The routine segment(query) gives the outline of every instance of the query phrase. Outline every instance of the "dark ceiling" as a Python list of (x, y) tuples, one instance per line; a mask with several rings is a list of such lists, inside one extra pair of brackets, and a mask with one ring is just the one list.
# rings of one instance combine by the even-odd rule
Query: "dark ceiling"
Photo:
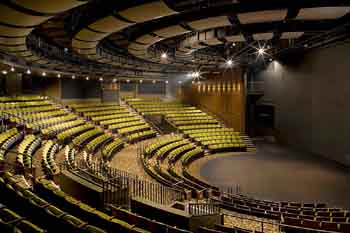
[(164, 77), (173, 73), (184, 73), (199, 69), (209, 72), (222, 68), (227, 60), (234, 60), (236, 65), (251, 65), (257, 62), (257, 49), (264, 48), (264, 53), (260, 59), (268, 61), (297, 51), (306, 52), (311, 49), (349, 38), (350, 2), (337, 0), (295, 0), (291, 1), (275, 0), (191, 0), (131, 0), (127, 1), (97, 0), (90, 1), (68, 0), (57, 1), (54, 5), (50, 0), (39, 1), (33, 0), (4, 0), (0, 5), (0, 56), (4, 63), (15, 64), (25, 68), (30, 67), (68, 74), (113, 77), (117, 75), (127, 76)]

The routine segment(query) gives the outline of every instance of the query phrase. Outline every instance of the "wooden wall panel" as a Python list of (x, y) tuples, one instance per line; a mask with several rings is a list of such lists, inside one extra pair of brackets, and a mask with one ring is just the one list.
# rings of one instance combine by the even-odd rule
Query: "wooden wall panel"
[(232, 127), (238, 131), (244, 132), (245, 128), (245, 102), (244, 83), (242, 77), (242, 70), (229, 70), (221, 75), (211, 76), (207, 77), (205, 81), (203, 81), (183, 86), (177, 92), (179, 98), (184, 102), (190, 103), (198, 107), (207, 112), (211, 113), (221, 120), (225, 122), (227, 126)]

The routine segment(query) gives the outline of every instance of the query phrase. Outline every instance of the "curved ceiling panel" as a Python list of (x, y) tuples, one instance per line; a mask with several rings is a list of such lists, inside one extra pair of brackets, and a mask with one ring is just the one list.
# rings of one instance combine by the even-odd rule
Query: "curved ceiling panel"
[(24, 37), (13, 38), (1, 37), (0, 35), (0, 44), (3, 45), (16, 45), (25, 44), (26, 40), (26, 38)]
[(130, 21), (136, 22), (138, 23), (147, 21), (153, 19), (171, 15), (177, 13), (177, 12), (171, 9), (162, 1), (155, 1), (157, 2), (153, 2), (133, 7), (119, 12), (119, 15)]
[[(93, 59), (100, 61), (101, 56), (96, 53), (97, 44), (102, 40), (111, 34), (122, 30), (135, 23), (140, 23), (151, 20), (178, 13), (171, 9), (162, 1), (157, 1), (149, 3), (143, 4), (117, 12), (121, 17), (115, 18), (117, 17), (111, 15), (100, 19), (78, 32), (75, 36), (75, 40), (72, 41), (72, 47), (80, 54), (84, 55), (89, 54), (93, 55)], [(142, 57), (143, 58), (147, 56), (145, 49), (152, 43), (159, 41), (163, 37), (148, 35), (143, 35), (135, 41), (138, 43), (131, 43), (128, 48), (130, 53), (138, 57)], [(89, 48), (88, 52), (85, 50), (81, 50), (84, 48)], [(109, 64), (114, 64), (110, 59)], [(92, 42), (96, 42), (96, 44), (90, 43)], [(80, 44), (76, 41), (80, 41)], [(142, 46), (143, 43), (146, 46)]]
[(253, 34), (253, 36), (254, 40), (259, 41), (264, 41), (271, 40), (273, 37), (273, 33), (256, 33), (258, 34)]
[(26, 38), (36, 26), (42, 23), (54, 15), (50, 15), (46, 13), (59, 13), (63, 11), (85, 3), (81, 1), (71, 0), (61, 0), (53, 4), (53, 2), (49, 0), (43, 0), (39, 1), (35, 0), (19, 0), (17, 1), (12, 1), (10, 5), (4, 3), (0, 4), (0, 37), (1, 45), (0, 49), (8, 53), (9, 54), (24, 58), (26, 60), (31, 62), (35, 60), (36, 61), (26, 44)]
[(172, 26), (161, 29), (152, 32), (155, 34), (164, 38), (168, 38), (173, 37), (183, 34), (184, 34), (189, 32), (190, 31), (184, 28), (180, 25), (176, 25)]
[(21, 27), (33, 27), (39, 24), (49, 18), (48, 16), (44, 17), (45, 16), (35, 16), (26, 14), (11, 8), (5, 5), (0, 5), (0, 13), (1, 11), (0, 18), (0, 22), (10, 25)]
[(234, 43), (239, 42), (244, 42), (245, 40), (244, 36), (240, 34), (241, 35), (237, 35), (229, 36), (225, 37), (226, 40), (230, 42), (236, 42)]
[(281, 39), (295, 39), (300, 37), (305, 33), (303, 32), (283, 32), (281, 36)]
[(241, 24), (247, 24), (258, 23), (269, 22), (280, 21), (284, 20), (287, 15), (288, 10), (287, 9), (283, 9), (281, 10), (275, 10), (263, 11), (244, 13), (238, 14), (237, 16)]
[(298, 20), (318, 20), (335, 19), (339, 18), (350, 12), (350, 7), (318, 7), (316, 8), (304, 8), (300, 9), (298, 16), (295, 18)]
[(0, 36), (7, 37), (24, 37), (28, 35), (33, 29), (31, 28), (23, 28), (13, 27), (2, 25), (0, 23)]
[(28, 9), (45, 14), (54, 14), (65, 11), (83, 4), (85, 4), (85, 2), (80, 0), (61, 0), (53, 2), (52, 0), (13, 0), (14, 3)]
[(231, 25), (230, 21), (229, 21), (227, 16), (220, 16), (216, 17), (212, 17), (195, 21), (194, 21), (187, 23), (190, 27), (198, 31), (207, 29), (220, 27), (227, 26)]

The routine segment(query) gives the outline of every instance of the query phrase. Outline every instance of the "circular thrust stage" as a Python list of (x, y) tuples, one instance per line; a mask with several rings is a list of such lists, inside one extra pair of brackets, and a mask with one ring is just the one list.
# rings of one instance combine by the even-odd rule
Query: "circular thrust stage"
[(224, 188), (232, 187), (235, 191), (237, 184), (241, 193), (255, 198), (277, 201), (316, 202), (323, 202), (327, 203), (331, 206), (350, 208), (350, 170), (332, 161), (320, 157), (305, 153), (296, 151), (274, 144), (257, 144), (258, 153), (226, 153), (207, 156), (194, 162), (191, 166), (191, 171), (200, 178), (213, 185)]

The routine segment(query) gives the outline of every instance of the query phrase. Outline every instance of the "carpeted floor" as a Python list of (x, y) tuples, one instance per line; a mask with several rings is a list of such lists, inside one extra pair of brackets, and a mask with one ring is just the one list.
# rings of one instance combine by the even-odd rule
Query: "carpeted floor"
[(346, 207), (350, 209), (350, 169), (347, 169), (331, 161), (305, 153), (295, 151), (285, 147), (274, 144), (257, 144), (258, 152), (253, 154), (249, 153), (229, 153), (207, 157), (195, 162), (192, 170), (198, 175), (212, 184), (223, 187), (233, 187), (238, 184), (242, 193), (251, 196), (262, 199), (313, 202), (325, 202), (332, 206)]

